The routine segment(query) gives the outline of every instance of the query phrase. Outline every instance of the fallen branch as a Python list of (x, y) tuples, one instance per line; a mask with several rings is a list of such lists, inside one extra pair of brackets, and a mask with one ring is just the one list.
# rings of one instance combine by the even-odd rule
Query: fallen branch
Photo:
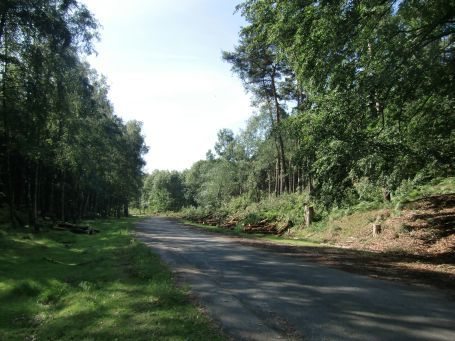
[(55, 264), (57, 264), (69, 266), (77, 266), (86, 265), (94, 262), (96, 260), (85, 261), (87, 262), (75, 263), (65, 263), (48, 257), (44, 257), (45, 260)]
[(87, 226), (77, 225), (65, 222), (61, 223), (60, 223), (53, 227), (56, 230), (65, 230), (78, 234), (91, 234), (98, 233), (101, 231), (100, 230)]

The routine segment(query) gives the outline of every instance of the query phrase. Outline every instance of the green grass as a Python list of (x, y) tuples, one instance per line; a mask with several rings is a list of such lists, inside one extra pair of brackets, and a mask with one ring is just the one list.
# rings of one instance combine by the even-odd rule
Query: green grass
[(206, 316), (191, 303), (186, 292), (177, 286), (168, 268), (147, 247), (133, 239), (130, 232), (134, 218), (92, 221), (91, 225), (102, 231), (97, 235), (77, 235), (67, 232), (48, 231), (38, 234), (0, 230), (0, 340), (157, 340), (213, 340), (222, 339), (218, 331), (211, 326)]

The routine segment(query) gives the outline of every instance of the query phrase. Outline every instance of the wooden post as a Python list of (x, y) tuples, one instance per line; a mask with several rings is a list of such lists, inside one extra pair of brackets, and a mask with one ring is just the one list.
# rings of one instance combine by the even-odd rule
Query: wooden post
[(373, 236), (377, 236), (381, 233), (382, 229), (381, 224), (379, 223), (373, 223), (372, 227), (373, 231), (371, 232), (373, 232)]
[(382, 215), (378, 215), (375, 220), (375, 221), (372, 225), (372, 230), (373, 236), (378, 236), (382, 231), (382, 227), (381, 222), (383, 219)]
[(389, 189), (384, 187), (383, 190), (383, 200), (386, 202), (390, 202), (391, 200), (391, 193)]
[(305, 227), (309, 227), (311, 224), (313, 220), (314, 216), (314, 209), (313, 207), (309, 205), (305, 205)]

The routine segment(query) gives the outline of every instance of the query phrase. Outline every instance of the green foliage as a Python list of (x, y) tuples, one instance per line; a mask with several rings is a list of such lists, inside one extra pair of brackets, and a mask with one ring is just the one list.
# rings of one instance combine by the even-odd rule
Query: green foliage
[[(303, 224), (304, 203), (311, 203), (316, 210), (316, 220), (323, 220), (332, 213), (342, 215), (387, 206), (401, 206), (404, 201), (430, 193), (435, 179), (454, 178), (455, 150), (454, 41), (455, 30), (453, 1), (411, 1), (354, 2), (345, 0), (327, 1), (303, 1), (247, 0), (236, 7), (247, 22), (240, 32), (237, 47), (222, 54), (251, 96), (255, 111), (244, 130), (235, 135), (229, 128), (220, 130), (214, 148), (216, 155), (208, 153), (206, 160), (199, 161), (182, 174), (184, 190), (188, 216), (204, 215), (234, 217), (249, 223), (265, 220), (291, 221), (298, 226)], [(385, 203), (391, 194), (392, 203)]]
[(167, 171), (162, 171), (156, 170), (151, 174), (146, 176), (142, 194), (142, 206), (148, 208), (153, 212), (177, 211), (182, 208), (185, 203), (185, 189), (183, 183), (183, 178), (181, 174), (175, 171), (171, 172)]
[(93, 52), (92, 43), (97, 37), (97, 22), (85, 6), (77, 1), (51, 0), (24, 1), (3, 1), (0, 7), (0, 143), (3, 147), (0, 151), (0, 175), (1, 191), (5, 196), (0, 197), (0, 205), (8, 204), (9, 220), (13, 225), (22, 225), (26, 223), (15, 210), (27, 207), (28, 224), (38, 228), (38, 216), (62, 220), (71, 219), (76, 220), (83, 217), (127, 214), (129, 201), (137, 201), (142, 183), (143, 154), (147, 151), (141, 131), (141, 123), (136, 121), (124, 123), (116, 114), (108, 98), (108, 87), (105, 79), (97, 74), (85, 61), (86, 55)]
[(357, 194), (359, 201), (378, 202), (382, 201), (382, 196), (381, 189), (370, 181), (367, 177), (363, 177), (353, 182), (353, 186)]
[(210, 213), (210, 211), (200, 206), (197, 207), (191, 206), (183, 208), (180, 212), (182, 218), (187, 220), (194, 221), (200, 221), (207, 217)]
[[(305, 95), (305, 101), (296, 107), (286, 125), (290, 134), (288, 144), (297, 143), (288, 153), (292, 162), (305, 171), (304, 180), (314, 184), (313, 196), (327, 207), (341, 204), (348, 199), (358, 179), (368, 178), (372, 186), (394, 191), (404, 179), (413, 178), (424, 169), (433, 171), (433, 177), (453, 175), (453, 129), (455, 125), (453, 88), (453, 66), (454, 55), (451, 40), (455, 31), (453, 23), (453, 4), (441, 1), (426, 1), (418, 3), (411, 1), (390, 1), (368, 4), (347, 1), (319, 2), (248, 0), (237, 7), (249, 23), (240, 34), (240, 46), (251, 46), (251, 41), (245, 42), (246, 33), (256, 32), (254, 43), (260, 41), (274, 50), (276, 54), (268, 57), (277, 62), (286, 63), (292, 70)], [(238, 61), (229, 55), (236, 68)], [(363, 195), (362, 200), (374, 200)], [(245, 79), (245, 74), (240, 73), (240, 78)]]
[(443, 178), (444, 179), (437, 178), (427, 183), (418, 176), (412, 180), (404, 180), (398, 188), (395, 196), (392, 200), (397, 203), (416, 200), (428, 196), (455, 193), (455, 177)]
[(0, 232), (0, 246), (3, 251), (0, 257), (0, 339), (5, 340), (27, 339), (60, 340), (89, 339), (103, 340), (122, 339), (207, 339), (215, 340), (222, 338), (210, 326), (206, 318), (198, 308), (193, 307), (185, 291), (176, 286), (172, 274), (147, 247), (133, 239), (129, 232), (135, 219), (98, 220), (89, 223), (102, 231), (97, 235), (75, 235), (69, 232), (44, 232), (38, 235), (30, 235), (20, 232)]

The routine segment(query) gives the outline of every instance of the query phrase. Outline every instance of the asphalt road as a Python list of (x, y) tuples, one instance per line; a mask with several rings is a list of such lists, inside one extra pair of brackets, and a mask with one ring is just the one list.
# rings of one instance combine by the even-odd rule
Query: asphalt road
[(136, 236), (159, 253), (162, 258), (190, 288), (209, 313), (234, 339), (261, 340), (293, 339), (318, 340), (455, 340), (455, 302), (437, 291), (419, 288), (404, 284), (379, 280), (325, 267), (314, 263), (304, 262), (296, 258), (239, 243), (235, 238), (200, 231), (164, 218), (151, 218), (136, 225)]

